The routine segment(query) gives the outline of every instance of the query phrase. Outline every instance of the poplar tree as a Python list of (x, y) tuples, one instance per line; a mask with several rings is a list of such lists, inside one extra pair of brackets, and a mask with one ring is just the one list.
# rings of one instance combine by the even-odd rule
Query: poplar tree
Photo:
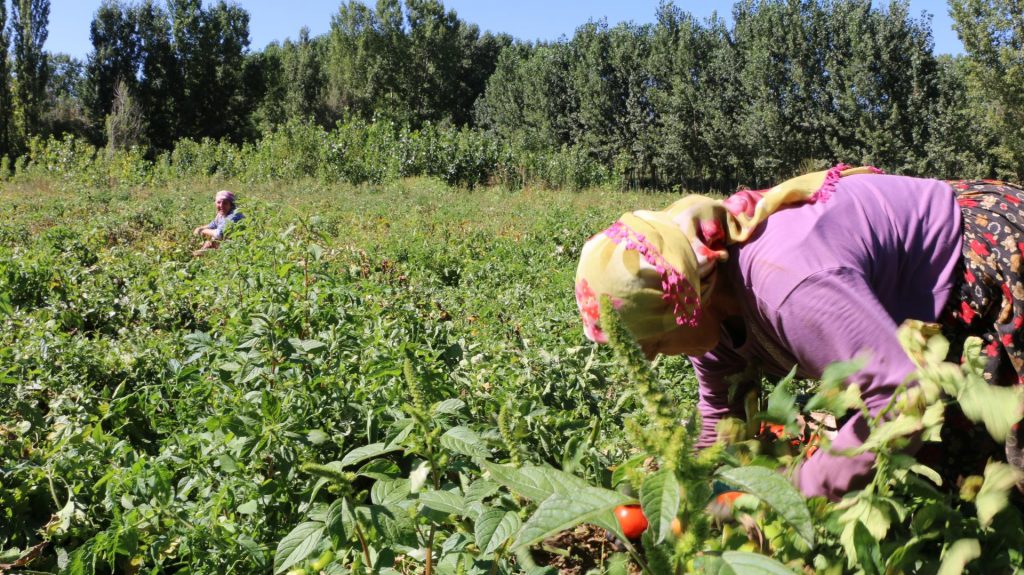
[(146, 127), (146, 140), (156, 150), (169, 150), (180, 135), (177, 119), (177, 109), (182, 81), (171, 41), (171, 27), (169, 14), (152, 0), (146, 1), (129, 9), (129, 15), (136, 34), (137, 68), (140, 78), (133, 95)]
[[(10, 73), (8, 56), (9, 46), (9, 40), (7, 24), (6, 1), (0, 0), (0, 159), (11, 156), (11, 145), (12, 125), (13, 119), (10, 85)], [(1, 178), (7, 174), (0, 174)]]
[(326, 123), (324, 104), (325, 99), (326, 79), (323, 67), (323, 54), (322, 43), (310, 39), (308, 27), (302, 27), (297, 43), (286, 40), (282, 51), (283, 61), (282, 74), (285, 88), (284, 105), (286, 116), (291, 119), (312, 120), (322, 124)]
[(49, 0), (16, 0), (12, 3), (11, 28), (13, 37), (15, 81), (14, 86), (14, 106), (16, 122), (21, 137), (25, 138), (40, 133), (43, 108), (46, 98), (46, 88), (48, 67), (46, 54), (43, 49), (46, 38), (50, 5)]
[(183, 137), (239, 140), (247, 132), (251, 110), (250, 102), (246, 99), (244, 86), (245, 55), (249, 45), (249, 14), (239, 6), (221, 1), (208, 9), (203, 8), (201, 0), (169, 0), (169, 7), (173, 46), (178, 68), (176, 72), (180, 87), (178, 92), (176, 105), (179, 133)]
[(104, 0), (96, 12), (90, 24), (90, 37), (93, 48), (88, 57), (86, 66), (87, 88), (87, 106), (90, 118), (96, 129), (95, 138), (100, 141), (100, 133), (113, 107), (118, 84), (122, 82), (130, 89), (136, 88), (139, 69), (139, 41), (129, 9), (120, 0)]

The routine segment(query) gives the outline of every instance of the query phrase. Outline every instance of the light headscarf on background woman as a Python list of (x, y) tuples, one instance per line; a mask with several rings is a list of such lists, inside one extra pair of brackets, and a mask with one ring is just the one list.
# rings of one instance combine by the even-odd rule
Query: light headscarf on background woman
[(609, 295), (624, 324), (637, 339), (655, 337), (685, 325), (694, 326), (715, 291), (715, 264), (728, 258), (727, 246), (746, 241), (761, 222), (782, 208), (796, 204), (827, 201), (840, 177), (856, 174), (882, 173), (874, 167), (854, 168), (841, 164), (831, 169), (796, 177), (767, 190), (745, 190), (722, 201), (694, 194), (684, 197), (663, 211), (637, 211), (625, 214), (607, 229), (593, 237), (583, 246), (576, 276), (575, 294), (587, 338), (603, 344), (608, 340), (600, 327), (599, 296)]
[(227, 190), (222, 190), (216, 193), (215, 200), (225, 200), (230, 201), (233, 208), (236, 204), (235, 195), (231, 192)]

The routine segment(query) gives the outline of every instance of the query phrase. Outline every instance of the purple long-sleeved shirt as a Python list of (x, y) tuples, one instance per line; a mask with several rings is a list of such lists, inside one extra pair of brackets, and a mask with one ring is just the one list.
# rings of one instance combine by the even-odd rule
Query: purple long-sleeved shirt
[[(699, 446), (709, 446), (715, 439), (715, 425), (724, 415), (742, 416), (741, 397), (730, 403), (728, 376), (743, 372), (751, 362), (769, 375), (782, 376), (797, 364), (799, 377), (818, 378), (829, 363), (852, 359), (867, 350), (871, 360), (849, 381), (860, 385), (864, 401), (873, 415), (877, 413), (914, 368), (896, 338), (897, 326), (908, 318), (936, 321), (953, 284), (953, 272), (961, 252), (961, 214), (950, 185), (940, 181), (887, 175), (858, 175), (842, 178), (828, 201), (788, 208), (772, 215), (747, 243), (730, 248), (730, 258), (722, 270), (737, 289), (743, 309), (745, 339), (734, 343), (725, 330), (718, 346), (703, 356), (691, 358), (698, 378), (703, 426)], [(796, 483), (807, 496), (824, 495), (835, 499), (848, 490), (863, 486), (870, 477), (874, 458), (870, 453), (851, 458), (819, 450), (799, 469)], [(866, 422), (857, 414), (841, 428), (831, 444), (835, 450), (858, 446), (867, 438)]]

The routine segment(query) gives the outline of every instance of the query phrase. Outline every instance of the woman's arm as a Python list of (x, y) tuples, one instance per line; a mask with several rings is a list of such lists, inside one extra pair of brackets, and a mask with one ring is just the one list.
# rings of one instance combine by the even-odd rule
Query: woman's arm
[(698, 411), (701, 417), (701, 431), (696, 447), (704, 448), (713, 444), (717, 438), (717, 425), (724, 418), (731, 417), (746, 418), (743, 408), (744, 393), (757, 382), (737, 380), (745, 372), (746, 361), (734, 351), (721, 343), (712, 351), (700, 357), (691, 357), (690, 359), (695, 371), (699, 387)]
[[(861, 273), (847, 269), (833, 269), (820, 272), (806, 279), (786, 298), (778, 310), (776, 318), (778, 332), (804, 370), (818, 375), (831, 363), (853, 359), (867, 352), (867, 364), (847, 382), (860, 385), (862, 397), (871, 415), (876, 415), (890, 400), (897, 389), (915, 368), (897, 340), (897, 326)], [(849, 490), (863, 487), (871, 478), (874, 456), (868, 452), (851, 458), (819, 450), (803, 464), (796, 479), (799, 488), (808, 496), (821, 495), (836, 499)], [(859, 413), (841, 427), (832, 442), (832, 450), (839, 450), (857, 447), (867, 439), (869, 428)]]
[(218, 241), (223, 239), (226, 229), (229, 224), (237, 222), (245, 217), (239, 212), (233, 212), (222, 218), (215, 219), (210, 225), (210, 232), (213, 232), (208, 237)]

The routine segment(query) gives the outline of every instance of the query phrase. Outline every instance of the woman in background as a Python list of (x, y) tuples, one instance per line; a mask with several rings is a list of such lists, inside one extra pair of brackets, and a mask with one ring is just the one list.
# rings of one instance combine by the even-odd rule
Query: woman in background
[(226, 228), (229, 223), (235, 223), (243, 219), (244, 215), (236, 210), (236, 200), (233, 192), (222, 190), (215, 195), (215, 202), (217, 213), (213, 220), (208, 225), (196, 227), (193, 231), (193, 235), (201, 236), (205, 240), (202, 246), (192, 254), (198, 255), (210, 249), (216, 249), (224, 236)]

